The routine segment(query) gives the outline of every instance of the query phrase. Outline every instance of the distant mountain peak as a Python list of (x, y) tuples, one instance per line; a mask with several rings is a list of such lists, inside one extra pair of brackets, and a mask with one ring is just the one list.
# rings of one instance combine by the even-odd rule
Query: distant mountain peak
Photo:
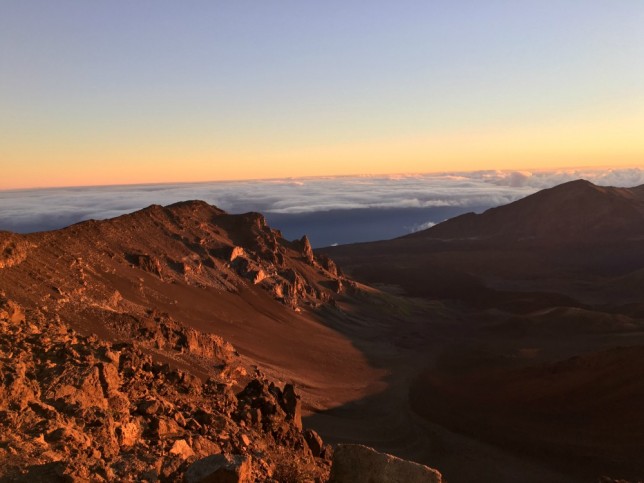
[(598, 186), (596, 185), (590, 181), (582, 178), (578, 178), (580, 179), (573, 180), (568, 182), (562, 183), (554, 187), (571, 186), (575, 185), (584, 186)]
[(644, 191), (643, 187), (623, 188), (598, 186), (583, 178), (561, 184), (538, 192), (510, 204), (490, 209), (481, 214), (468, 214), (457, 217), (411, 236), (448, 240), (467, 239), (495, 240), (504, 242), (531, 241), (538, 243), (555, 244), (566, 242), (586, 242), (594, 240), (611, 240), (638, 239), (644, 237)]

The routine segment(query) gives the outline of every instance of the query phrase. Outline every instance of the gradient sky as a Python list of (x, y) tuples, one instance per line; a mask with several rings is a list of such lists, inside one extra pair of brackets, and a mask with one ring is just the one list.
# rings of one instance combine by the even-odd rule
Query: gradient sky
[(547, 168), (562, 166), (644, 166), (644, 2), (638, 0), (406, 1), (136, 1), (2, 0), (0, 14), (0, 189), (24, 187), (194, 181), (372, 173), (425, 172), (452, 170)]

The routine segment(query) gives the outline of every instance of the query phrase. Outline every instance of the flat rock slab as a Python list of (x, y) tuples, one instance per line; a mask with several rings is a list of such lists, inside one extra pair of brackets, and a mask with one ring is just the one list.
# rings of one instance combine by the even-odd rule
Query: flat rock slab
[(251, 464), (250, 460), (247, 456), (239, 455), (230, 455), (219, 454), (206, 457), (193, 463), (188, 468), (184, 476), (184, 483), (250, 483), (251, 479)]
[(329, 483), (442, 483), (442, 475), (435, 469), (413, 462), (401, 459), (391, 455), (378, 452), (372, 448), (362, 445), (340, 444), (335, 449)]

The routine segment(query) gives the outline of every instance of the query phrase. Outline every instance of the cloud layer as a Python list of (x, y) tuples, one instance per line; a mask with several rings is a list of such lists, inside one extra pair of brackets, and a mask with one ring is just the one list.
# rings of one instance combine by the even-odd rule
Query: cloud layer
[[(286, 179), (278, 180), (97, 187), (88, 187), (30, 190), (0, 191), (0, 229), (23, 232), (53, 229), (88, 219), (103, 219), (134, 211), (152, 204), (166, 204), (189, 199), (201, 199), (232, 213), (254, 211), (284, 215), (302, 215), (339, 210), (368, 209), (372, 210), (444, 207), (491, 207), (511, 202), (541, 189), (579, 178), (583, 178), (600, 185), (633, 186), (644, 184), (644, 169), (630, 169), (537, 171), (482, 171), (463, 173)], [(426, 220), (425, 227), (443, 220)], [(407, 231), (422, 229), (420, 225), (407, 227)]]

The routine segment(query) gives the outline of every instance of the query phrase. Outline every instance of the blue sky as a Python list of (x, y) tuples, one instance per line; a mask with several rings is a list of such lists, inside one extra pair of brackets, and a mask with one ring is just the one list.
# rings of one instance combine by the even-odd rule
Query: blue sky
[[(298, 176), (494, 168), (515, 169), (571, 165), (640, 165), (644, 147), (635, 134), (644, 119), (644, 2), (562, 0), (556, 1), (248, 2), (151, 2), (5, 1), (0, 18), (0, 158), (6, 170), (3, 188), (49, 185), (233, 179)], [(515, 146), (504, 148), (508, 138), (517, 140)]]

